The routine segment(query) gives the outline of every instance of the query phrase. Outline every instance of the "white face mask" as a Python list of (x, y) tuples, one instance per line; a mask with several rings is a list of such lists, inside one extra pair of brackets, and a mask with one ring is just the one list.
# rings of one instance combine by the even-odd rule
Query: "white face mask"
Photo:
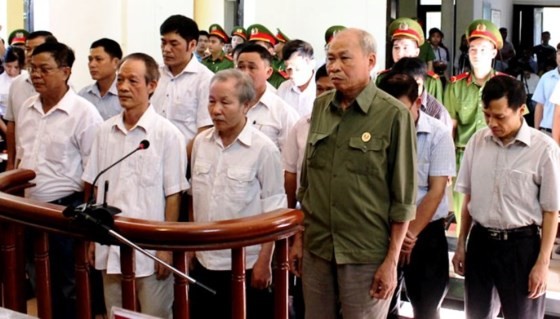
[(293, 54), (289, 59), (285, 61), (286, 70), (291, 79), (296, 86), (301, 86), (307, 83), (311, 78), (313, 74), (314, 66), (314, 59), (305, 58), (298, 54)]

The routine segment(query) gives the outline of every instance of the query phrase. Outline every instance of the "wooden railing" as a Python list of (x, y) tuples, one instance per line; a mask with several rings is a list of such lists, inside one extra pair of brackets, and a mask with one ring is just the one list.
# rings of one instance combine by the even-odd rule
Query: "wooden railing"
[[(288, 238), (300, 230), (303, 217), (302, 211), (283, 209), (248, 218), (208, 223), (186, 223), (156, 222), (116, 216), (114, 230), (144, 248), (158, 250), (173, 250), (174, 266), (186, 274), (188, 266), (187, 252), (199, 250), (232, 249), (232, 299), (233, 318), (245, 318), (245, 258), (244, 247), (267, 242), (276, 242), (275, 254), (276, 264), (274, 279), (275, 318), (288, 318)], [(75, 262), (77, 293), (77, 310), (80, 318), (91, 318), (90, 292), (86, 254), (86, 242), (94, 237), (92, 230), (64, 217), (61, 213), (64, 207), (22, 198), (21, 194), (35, 175), (31, 170), (15, 170), (0, 174), (0, 278), (2, 286), (0, 293), (2, 306), (20, 312), (26, 313), (24, 260), (23, 253), (23, 229), (29, 226), (38, 232), (34, 243), (26, 243), (34, 245), (36, 273), (36, 285), (38, 314), (40, 318), (52, 318), (51, 304), (48, 233), (56, 233), (75, 238)], [(122, 290), (123, 308), (136, 311), (135, 279), (133, 255), (133, 250), (125, 246), (121, 246)], [(181, 277), (175, 276), (174, 291), (175, 297), (174, 318), (189, 318), (188, 295), (188, 282)]]

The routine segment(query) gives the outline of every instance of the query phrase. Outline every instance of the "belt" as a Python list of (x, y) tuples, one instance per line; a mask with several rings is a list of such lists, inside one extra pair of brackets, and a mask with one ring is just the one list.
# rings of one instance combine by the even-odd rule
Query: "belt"
[(51, 203), (65, 206), (73, 204), (75, 202), (83, 202), (84, 197), (84, 193), (82, 192), (74, 192), (69, 195), (50, 202)]
[(552, 133), (552, 129), (543, 127), (539, 127), (540, 130), (545, 131), (551, 133)]
[(504, 229), (488, 228), (484, 227), (479, 224), (475, 224), (474, 229), (477, 229), (488, 236), (488, 238), (495, 240), (502, 241), (512, 240), (522, 238), (532, 237), (539, 234), (539, 227), (535, 225), (531, 225), (517, 228), (508, 229)]

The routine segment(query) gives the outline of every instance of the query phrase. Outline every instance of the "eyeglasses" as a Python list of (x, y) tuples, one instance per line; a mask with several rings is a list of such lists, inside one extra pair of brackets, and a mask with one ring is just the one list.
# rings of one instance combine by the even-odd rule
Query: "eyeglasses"
[(40, 75), (42, 76), (51, 74), (54, 72), (59, 69), (66, 68), (67, 66), (52, 67), (46, 66), (34, 67), (36, 66), (31, 65), (28, 70), (30, 74), (32, 74), (36, 72)]

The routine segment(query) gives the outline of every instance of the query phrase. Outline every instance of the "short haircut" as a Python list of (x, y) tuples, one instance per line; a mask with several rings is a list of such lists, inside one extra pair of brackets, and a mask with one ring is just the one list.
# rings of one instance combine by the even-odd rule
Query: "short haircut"
[(90, 49), (93, 49), (98, 47), (102, 47), (107, 54), (113, 58), (122, 59), (123, 54), (120, 45), (115, 41), (111, 39), (106, 38), (102, 38), (93, 42), (90, 47)]
[(442, 39), (444, 38), (444, 35), (442, 31), (438, 28), (434, 28), (436, 27), (429, 29), (429, 36), (430, 38), (433, 34), (438, 33), (439, 33)]
[(204, 36), (209, 37), (209, 33), (208, 32), (204, 30), (200, 30), (199, 33), (199, 37), (202, 36)]
[(493, 76), (489, 81), (487, 81), (482, 91), (482, 96), (483, 107), (487, 109), (491, 101), (498, 100), (504, 97), (507, 99), (508, 107), (515, 111), (521, 107), (522, 105), (526, 103), (526, 94), (522, 83), (514, 78), (506, 75)]
[(425, 82), (428, 70), (426, 63), (422, 60), (420, 58), (404, 57), (394, 64), (391, 70), (395, 73), (407, 74), (414, 78), (421, 77)]
[(238, 58), (241, 54), (246, 53), (257, 53), (260, 57), (261, 59), (265, 61), (270, 65), (272, 65), (272, 60), (273, 58), (271, 54), (267, 49), (260, 45), (255, 43), (250, 43), (245, 46), (243, 46), (239, 52)]
[(164, 21), (160, 27), (160, 35), (163, 35), (174, 32), (178, 33), (181, 37), (187, 41), (187, 43), (193, 40), (198, 41), (199, 29), (197, 23), (193, 20), (189, 18), (182, 15), (172, 15)]
[(53, 58), (59, 67), (68, 67), (72, 68), (73, 64), (75, 60), (75, 55), (73, 50), (69, 47), (63, 43), (57, 42), (45, 42), (37, 47), (33, 50), (32, 57), (42, 53), (49, 53)]
[(144, 53), (133, 53), (124, 57), (120, 62), (118, 66), (119, 70), (122, 64), (128, 60), (135, 60), (144, 62), (145, 68), (146, 69), (145, 76), (146, 83), (149, 83), (153, 81), (158, 81), (160, 76), (159, 67), (156, 61), (150, 56)]
[(413, 103), (417, 100), (418, 96), (418, 86), (416, 82), (413, 77), (407, 74), (397, 73), (391, 71), (380, 80), (378, 87), (397, 99), (402, 97), (406, 97)]
[(24, 50), (20, 47), (14, 46), (10, 46), (6, 51), (3, 60), (4, 63), (9, 63), (17, 61), (19, 68), (23, 68), (25, 65), (25, 54)]
[(295, 39), (287, 42), (284, 46), (282, 50), (282, 56), (284, 61), (288, 60), (294, 53), (298, 53), (300, 55), (305, 58), (314, 59), (314, 51), (312, 46), (308, 43), (299, 39)]
[(210, 85), (211, 85), (215, 82), (224, 82), (230, 79), (236, 80), (235, 88), (240, 103), (246, 103), (251, 101), (255, 98), (256, 94), (253, 82), (250, 76), (239, 70), (235, 69), (225, 69), (227, 70), (222, 70), (216, 73), (211, 80)]
[(550, 36), (550, 32), (549, 31), (545, 31), (541, 33), (541, 36), (547, 35)]
[(507, 28), (503, 27), (499, 28), (500, 33), (501, 32), (506, 31), (507, 32), (508, 31)]
[(51, 32), (47, 31), (39, 30), (40, 31), (35, 31), (30, 33), (27, 37), (27, 41), (42, 37), (43, 38), (45, 38), (45, 42), (57, 42), (57, 40)]
[(315, 79), (317, 82), (320, 78), (324, 77), (328, 77), (328, 73), (326, 67), (326, 65), (322, 65), (322, 66), (318, 68), (315, 74)]

